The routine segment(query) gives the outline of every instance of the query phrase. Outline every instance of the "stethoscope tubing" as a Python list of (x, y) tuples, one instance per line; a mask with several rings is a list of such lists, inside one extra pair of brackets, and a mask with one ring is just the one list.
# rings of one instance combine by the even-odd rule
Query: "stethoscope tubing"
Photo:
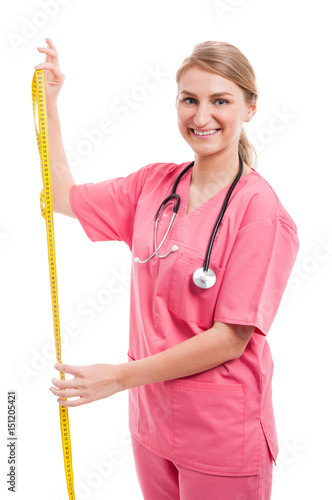
[(205, 273), (208, 271), (210, 260), (212, 249), (217, 232), (223, 218), (230, 198), (233, 191), (235, 187), (242, 175), (243, 171), (243, 160), (241, 155), (239, 152), (240, 166), (239, 171), (237, 175), (229, 189), (227, 193), (221, 209), (217, 220), (210, 238), (206, 254), (203, 268)]
[[(154, 241), (154, 253), (147, 259), (142, 261), (137, 256), (134, 260), (134, 262), (141, 263), (146, 263), (156, 255), (160, 258), (166, 258), (169, 254), (178, 250), (178, 246), (174, 245), (170, 251), (166, 255), (161, 255), (158, 253), (169, 233), (177, 213), (179, 209), (181, 200), (179, 195), (176, 192), (177, 187), (182, 177), (188, 170), (194, 166), (194, 162), (192, 162), (182, 170), (174, 182), (171, 194), (162, 202), (155, 216)], [(219, 228), (225, 213), (229, 201), (235, 187), (242, 175), (243, 171), (243, 161), (242, 156), (239, 151), (238, 155), (240, 162), (239, 172), (233, 181), (226, 195), (217, 220), (212, 231), (205, 257), (204, 263), (204, 267), (196, 270), (193, 277), (195, 284), (201, 288), (210, 288), (215, 282), (216, 277), (213, 270), (209, 269), (210, 260), (213, 246), (218, 229)], [(173, 207), (173, 214), (169, 226), (160, 244), (157, 247), (157, 228), (160, 212), (165, 204), (174, 198), (176, 201)]]
[(155, 217), (156, 221), (158, 217), (161, 210), (165, 204), (169, 201), (174, 198), (176, 199), (176, 203), (173, 208), (173, 213), (178, 213), (178, 212), (180, 205), (180, 197), (176, 192), (177, 187), (179, 183), (179, 182), (183, 176), (189, 169), (193, 167), (194, 163), (194, 161), (193, 161), (186, 167), (180, 173), (176, 179), (172, 188), (172, 192), (171, 193), (161, 204), (159, 208)]

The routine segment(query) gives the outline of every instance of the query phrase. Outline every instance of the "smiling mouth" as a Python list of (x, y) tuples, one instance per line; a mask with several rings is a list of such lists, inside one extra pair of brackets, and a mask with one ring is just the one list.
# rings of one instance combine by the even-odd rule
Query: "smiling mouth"
[(204, 137), (211, 136), (215, 134), (222, 129), (199, 130), (197, 129), (190, 129), (192, 133), (196, 136), (200, 137)]

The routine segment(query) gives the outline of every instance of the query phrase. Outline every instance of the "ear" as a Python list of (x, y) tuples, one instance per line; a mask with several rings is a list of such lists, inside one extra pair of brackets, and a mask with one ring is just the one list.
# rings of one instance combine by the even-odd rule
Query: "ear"
[(257, 109), (257, 104), (255, 101), (255, 103), (249, 106), (248, 108), (248, 112), (246, 121), (253, 120), (251, 119), (255, 116)]

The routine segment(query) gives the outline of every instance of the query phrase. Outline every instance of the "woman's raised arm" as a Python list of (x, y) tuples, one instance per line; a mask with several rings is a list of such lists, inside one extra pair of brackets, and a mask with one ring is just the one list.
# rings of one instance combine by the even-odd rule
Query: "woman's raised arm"
[(66, 156), (61, 135), (61, 129), (59, 115), (57, 105), (57, 99), (60, 91), (65, 79), (65, 75), (60, 71), (58, 53), (52, 41), (48, 38), (46, 38), (47, 47), (38, 47), (38, 52), (46, 54), (45, 62), (37, 65), (34, 69), (44, 69), (45, 81), (45, 89), (47, 104), (48, 130), (49, 136), (49, 147), (53, 201), (53, 207), (54, 211), (72, 217), (76, 217), (70, 205), (69, 196), (70, 189), (75, 185)]

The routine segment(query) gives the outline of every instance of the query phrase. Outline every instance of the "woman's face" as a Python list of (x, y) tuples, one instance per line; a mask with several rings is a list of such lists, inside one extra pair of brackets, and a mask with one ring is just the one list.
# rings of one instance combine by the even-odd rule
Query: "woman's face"
[(180, 79), (178, 88), (177, 105), (178, 126), (181, 134), (189, 145), (198, 156), (218, 155), (224, 150), (233, 148), (237, 151), (243, 122), (255, 114), (256, 105), (248, 105), (245, 101), (244, 93), (239, 86), (227, 79), (217, 74), (208, 72), (197, 66), (185, 70)]

